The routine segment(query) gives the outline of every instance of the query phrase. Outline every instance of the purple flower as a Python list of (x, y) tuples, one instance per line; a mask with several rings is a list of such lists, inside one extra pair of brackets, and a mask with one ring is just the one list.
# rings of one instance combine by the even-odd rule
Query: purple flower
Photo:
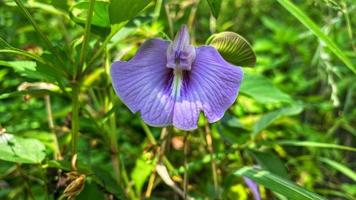
[(252, 180), (246, 177), (243, 177), (244, 180), (246, 184), (250, 189), (253, 195), (255, 200), (261, 200), (260, 194), (259, 192), (259, 188), (257, 184)]
[(134, 57), (127, 62), (117, 61), (112, 64), (111, 73), (114, 88), (116, 93), (129, 108), (134, 113), (139, 111), (143, 120), (149, 125), (161, 127), (171, 125), (183, 130), (189, 130), (196, 129), (199, 113), (202, 111), (210, 123), (215, 122), (222, 118), (225, 112), (233, 103), (236, 99), (243, 75), (241, 68), (228, 63), (221, 56), (216, 49), (210, 46), (202, 46), (197, 48), (191, 45), (188, 31), (185, 25), (183, 26), (172, 42), (159, 39), (152, 39), (145, 41)]

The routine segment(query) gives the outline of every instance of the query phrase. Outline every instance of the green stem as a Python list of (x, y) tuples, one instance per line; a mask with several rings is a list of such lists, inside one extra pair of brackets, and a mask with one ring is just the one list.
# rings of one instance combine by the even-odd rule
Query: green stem
[[(149, 140), (153, 145), (157, 145), (158, 144), (152, 133), (147, 125), (142, 121), (141, 120), (141, 125)], [(165, 155), (162, 155), (162, 161), (167, 168), (170, 172), (175, 173), (176, 171), (174, 167), (170, 162)]]
[(45, 95), (45, 103), (47, 115), (49, 128), (52, 134), (52, 135), (54, 142), (54, 159), (56, 160), (60, 160), (62, 156), (61, 155), (61, 154), (58, 141), (57, 136), (55, 132), (54, 123), (51, 106), (50, 97), (49, 95)]
[(218, 188), (219, 190), (218, 183), (218, 177), (217, 168), (214, 151), (213, 145), (213, 141), (211, 132), (208, 124), (205, 125), (206, 139), (207, 147), (211, 157), (211, 167), (213, 176), (214, 190), (216, 196), (220, 196), (219, 193)]
[(187, 161), (188, 151), (189, 136), (189, 132), (187, 132), (184, 138), (184, 181), (183, 186), (184, 196), (184, 200), (186, 200), (188, 195), (188, 159)]
[(72, 119), (71, 123), (72, 127), (72, 134), (71, 145), (72, 149), (71, 150), (71, 154), (72, 158), (77, 155), (78, 142), (79, 136), (79, 88), (80, 88), (78, 83), (76, 82), (75, 82), (72, 87)]
[(94, 63), (95, 60), (105, 51), (108, 44), (113, 36), (128, 22), (122, 22), (124, 23), (114, 25), (111, 32), (106, 38), (99, 48), (89, 61), (88, 67), (84, 70), (83, 74), (86, 74), (87, 72)]
[(85, 26), (85, 30), (83, 42), (80, 54), (80, 59), (78, 68), (77, 73), (80, 76), (82, 72), (84, 62), (87, 52), (89, 39), (91, 27), (91, 23), (94, 9), (95, 0), (90, 0), (89, 3), (89, 7), (88, 14)]

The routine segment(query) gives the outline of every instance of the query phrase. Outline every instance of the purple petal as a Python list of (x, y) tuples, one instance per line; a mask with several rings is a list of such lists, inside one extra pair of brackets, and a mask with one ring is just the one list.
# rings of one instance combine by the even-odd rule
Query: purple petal
[(167, 67), (170, 68), (178, 70), (191, 70), (191, 66), (196, 56), (195, 47), (191, 45), (190, 44), (190, 38), (188, 30), (186, 26), (184, 26), (186, 25), (182, 26), (180, 30), (175, 37), (174, 41), (170, 44), (167, 50)]
[(174, 109), (173, 120), (173, 125), (179, 128), (187, 130), (193, 129), (197, 127), (197, 123), (199, 112), (199, 110), (202, 110), (210, 123), (215, 122), (222, 118), (225, 112), (233, 103), (236, 99), (243, 75), (241, 68), (230, 64), (225, 61), (217, 51), (215, 48), (208, 46), (203, 46), (196, 49), (196, 59), (192, 67), (191, 71), (187, 72), (184, 78), (181, 94), (177, 99)]
[(261, 199), (258, 186), (255, 182), (250, 179), (246, 177), (243, 177), (244, 180), (246, 184), (251, 190), (253, 194), (255, 200), (261, 200)]
[(133, 112), (140, 111), (142, 119), (147, 123), (153, 126), (164, 126), (172, 124), (174, 99), (171, 95), (172, 70), (166, 67), (166, 53), (169, 43), (165, 41), (157, 39), (153, 39), (145, 42), (138, 51), (136, 55), (129, 62), (124, 62), (118, 61), (112, 64), (111, 73), (113, 84), (116, 93), (129, 108)]

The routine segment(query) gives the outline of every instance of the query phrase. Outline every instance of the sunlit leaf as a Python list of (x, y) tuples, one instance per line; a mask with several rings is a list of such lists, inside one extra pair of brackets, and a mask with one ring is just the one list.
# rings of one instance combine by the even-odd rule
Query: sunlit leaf
[(139, 193), (141, 193), (142, 188), (144, 184), (147, 180), (150, 175), (151, 175), (154, 168), (154, 164), (152, 162), (146, 161), (142, 158), (140, 158), (136, 160), (136, 164), (131, 174), (132, 180), (134, 181), (136, 190)]
[(215, 34), (214, 34), (207, 40), (207, 44), (208, 44), (216, 48), (224, 59), (233, 64), (239, 66), (251, 66), (255, 65), (256, 61), (256, 56), (251, 46), (248, 42), (246, 42), (248, 41), (238, 34), (233, 32), (223, 32)]
[(248, 177), (257, 183), (262, 185), (267, 188), (284, 196), (291, 200), (325, 200), (324, 198), (301, 187), (288, 180), (275, 175), (268, 171), (254, 168), (252, 167), (244, 167), (234, 172), (235, 175)]
[(19, 163), (28, 163), (33, 164), (42, 162), (46, 155), (45, 152), (45, 146), (39, 141), (35, 139), (26, 138), (22, 138), (14, 135), (5, 133), (0, 133), (0, 159), (2, 160)]

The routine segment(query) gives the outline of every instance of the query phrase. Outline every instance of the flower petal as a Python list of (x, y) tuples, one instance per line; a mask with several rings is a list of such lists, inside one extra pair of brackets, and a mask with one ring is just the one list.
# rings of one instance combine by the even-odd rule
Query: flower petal
[(118, 61), (112, 64), (111, 73), (113, 84), (116, 93), (129, 108), (133, 113), (140, 111), (142, 119), (147, 123), (153, 126), (165, 126), (172, 123), (174, 100), (171, 95), (172, 70), (166, 67), (166, 53), (169, 42), (157, 39), (153, 39), (145, 42), (138, 51), (136, 55), (129, 62), (124, 62)]
[(196, 49), (196, 59), (191, 70), (185, 76), (183, 82), (181, 94), (176, 100), (173, 116), (173, 125), (184, 130), (189, 130), (197, 127), (197, 122), (200, 110), (202, 110), (210, 123), (215, 122), (222, 118), (225, 112), (233, 103), (236, 99), (243, 75), (241, 68), (230, 64), (225, 61), (217, 51), (215, 48), (208, 46), (203, 46)]

